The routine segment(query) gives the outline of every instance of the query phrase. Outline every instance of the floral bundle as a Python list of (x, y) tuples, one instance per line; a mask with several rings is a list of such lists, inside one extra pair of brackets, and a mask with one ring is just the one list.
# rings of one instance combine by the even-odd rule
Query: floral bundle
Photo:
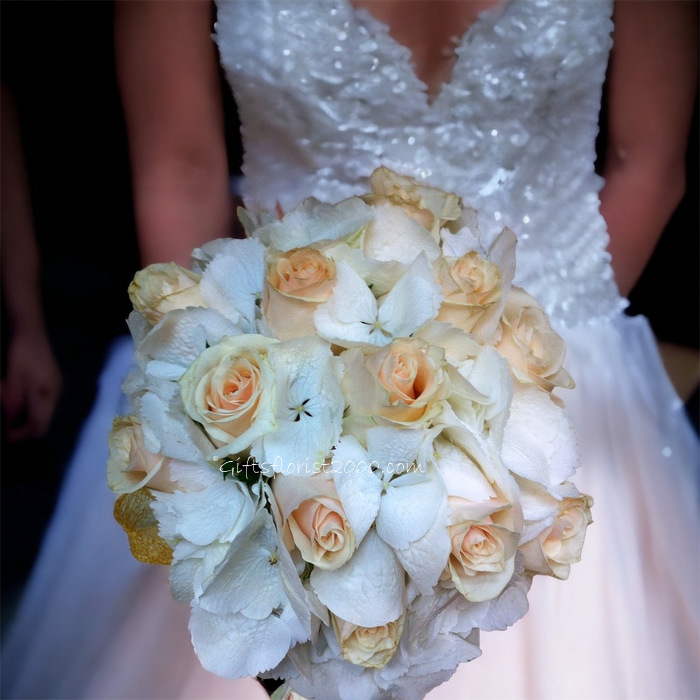
[(129, 535), (132, 551), (141, 560), (169, 565), (172, 595), (191, 606), (190, 630), (194, 647), (204, 667), (223, 677), (259, 676), (285, 679), (289, 688), (308, 698), (420, 698), (451, 675), (459, 664), (479, 655), (479, 631), (503, 630), (526, 613), (529, 585), (535, 573), (565, 579), (583, 544), (592, 501), (570, 482), (578, 462), (575, 436), (553, 389), (574, 386), (562, 365), (566, 346), (535, 299), (513, 284), (516, 236), (507, 228), (484, 250), (475, 213), (459, 197), (379, 167), (371, 176), (371, 192), (330, 205), (310, 198), (284, 216), (240, 210), (248, 238), (215, 240), (193, 252), (190, 270), (172, 264), (152, 265), (138, 272), (129, 289), (134, 308), (128, 322), (135, 342), (137, 368), (124, 383), (134, 414), (117, 418), (110, 436), (109, 484), (119, 494), (114, 513)]

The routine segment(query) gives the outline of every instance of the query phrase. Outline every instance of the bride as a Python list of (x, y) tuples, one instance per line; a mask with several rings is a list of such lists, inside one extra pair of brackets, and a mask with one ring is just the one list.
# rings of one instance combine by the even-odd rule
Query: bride
[[(212, 31), (212, 6), (202, 0), (170, 2), (123, 0), (116, 4), (117, 60), (129, 138), (137, 222), (143, 264), (173, 260), (186, 266), (193, 247), (231, 233), (233, 222), (218, 67), (222, 65), (240, 110), (244, 151), (244, 196), (247, 206), (288, 209), (307, 196), (332, 201), (364, 191), (371, 171), (380, 164), (456, 193), (478, 210), (480, 226), (488, 240), (507, 224), (519, 235), (516, 281), (539, 299), (568, 343), (567, 367), (578, 385), (563, 397), (580, 439), (581, 460), (575, 483), (595, 500), (583, 558), (566, 582), (536, 576), (530, 595), (531, 610), (508, 631), (482, 634), (483, 657), (459, 668), (451, 680), (428, 694), (432, 700), (583, 698), (698, 698), (698, 587), (697, 441), (665, 374), (646, 319), (624, 315), (625, 301), (683, 192), (684, 154), (697, 83), (697, 2), (578, 0), (231, 0), (218, 2)], [(87, 427), (54, 524), (3, 661), (16, 683), (7, 697), (142, 698), (252, 698), (266, 695), (254, 679), (227, 681), (202, 671), (186, 637), (187, 610), (170, 600), (166, 570), (127, 561), (126, 542), (112, 522), (110, 504), (85, 490), (92, 477), (97, 494), (104, 481), (106, 431), (119, 406), (117, 388), (130, 359), (130, 346), (117, 348), (104, 376), (99, 415)], [(608, 85), (606, 151), (602, 180), (594, 173), (595, 143), (603, 80)]]

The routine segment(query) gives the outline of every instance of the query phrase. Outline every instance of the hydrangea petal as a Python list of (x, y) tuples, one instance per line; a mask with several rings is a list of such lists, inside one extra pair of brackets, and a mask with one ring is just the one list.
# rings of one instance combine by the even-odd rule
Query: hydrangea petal
[(413, 334), (419, 327), (437, 316), (441, 298), (439, 288), (434, 280), (432, 270), (423, 253), (416, 258), (407, 271), (397, 282), (391, 291), (379, 301), (378, 320), (381, 327), (390, 333), (392, 337), (407, 337)]
[(529, 603), (527, 597), (532, 581), (532, 576), (522, 575), (522, 565), (517, 562), (520, 557), (516, 557), (516, 573), (506, 587), (496, 598), (473, 605), (472, 613), (479, 628), (485, 632), (497, 630), (501, 631), (505, 630), (516, 622), (526, 614), (529, 608)]
[(283, 251), (306, 246), (321, 240), (335, 240), (357, 233), (372, 219), (373, 212), (361, 199), (354, 197), (332, 204), (325, 203), (310, 197), (300, 203), (296, 208), (285, 215), (283, 219), (266, 224), (255, 231), (253, 235), (265, 244)]
[(452, 443), (445, 440), (436, 441), (437, 463), (439, 472), (444, 482), (448, 494), (476, 503), (488, 501), (497, 495), (493, 488), (479, 468), (469, 456)]
[(483, 247), (481, 243), (481, 233), (478, 227), (478, 221), (475, 212), (472, 211), (474, 214), (467, 223), (454, 234), (446, 228), (441, 229), (442, 249), (442, 255), (448, 257), (459, 257), (471, 251), (476, 251), (480, 253), (484, 253)]
[(178, 379), (203, 350), (217, 342), (227, 335), (234, 335), (242, 332), (242, 328), (214, 310), (202, 308), (190, 308), (171, 311), (151, 330), (138, 347), (137, 358), (142, 366), (148, 360), (156, 360), (166, 365), (172, 365)]
[(427, 229), (403, 210), (400, 206), (386, 203), (373, 206), (374, 218), (368, 225), (364, 235), (363, 250), (368, 257), (383, 261), (389, 261), (396, 260), (407, 264), (412, 262), (420, 252), (425, 253), (430, 261), (436, 259), (440, 253), (440, 248)]
[(381, 540), (375, 531), (370, 529), (355, 553), (347, 563), (338, 569), (334, 570), (315, 569), (311, 575), (311, 583), (321, 602), (333, 613), (341, 618), (359, 626), (370, 627), (378, 626), (397, 619), (403, 610), (404, 594), (404, 572), (391, 548)]
[(563, 409), (552, 400), (548, 392), (533, 386), (528, 386), (515, 392), (511, 405), (510, 415), (505, 425), (502, 454), (504, 463), (515, 474), (550, 487), (554, 489), (574, 474), (578, 461), (578, 447), (573, 428)]
[(382, 491), (381, 479), (377, 477), (371, 468), (372, 459), (354, 436), (344, 436), (340, 440), (334, 452), (332, 461), (330, 466), (338, 495), (343, 505), (346, 515), (358, 542), (362, 540), (375, 520), (379, 508)]
[(445, 496), (444, 486), (433, 468), (420, 472), (411, 472), (407, 474), (396, 476), (386, 485), (376, 522), (377, 532), (382, 539), (395, 549), (400, 550), (406, 549), (411, 543), (424, 536), (433, 525)]
[(200, 287), (202, 296), (208, 307), (216, 310), (236, 324), (241, 325), (246, 332), (255, 332), (255, 323), (257, 308), (257, 300), (261, 298), (264, 281), (264, 266), (265, 248), (258, 240), (253, 239), (233, 240), (225, 254), (217, 254), (203, 272)]
[(449, 516), (449, 512), (446, 500), (443, 495), (436, 515), (430, 528), (423, 536), (409, 544), (406, 548), (394, 550), (402, 566), (423, 595), (433, 595), (433, 588), (444, 570), (451, 551), (451, 543), (447, 529)]
[(218, 255), (228, 255), (232, 254), (240, 240), (228, 237), (213, 239), (194, 249), (190, 257), (190, 266), (193, 271), (201, 275), (213, 259)]
[(248, 617), (262, 620), (271, 615), (272, 611), (285, 605), (286, 597), (281, 581), (277, 564), (278, 554), (278, 541), (271, 515), (265, 511), (259, 510), (248, 527), (235, 538), (224, 562), (198, 600), (200, 606), (210, 612), (223, 615), (240, 612)]
[(487, 258), (498, 266), (500, 275), (504, 285), (504, 298), (506, 297), (515, 273), (516, 263), (516, 253), (517, 239), (515, 233), (510, 229), (505, 227), (492, 243), (487, 254)]
[(341, 344), (345, 342), (372, 343), (372, 332), (377, 319), (377, 302), (364, 280), (346, 263), (338, 262), (336, 269), (336, 284), (333, 295), (314, 312), (314, 322), (320, 335), (330, 341)]
[(156, 453), (190, 462), (199, 462), (212, 450), (212, 443), (193, 421), (183, 414), (170, 409), (163, 399), (152, 392), (148, 392), (140, 398), (139, 406), (143, 428), (144, 441), (151, 452)]
[(206, 545), (214, 541), (231, 542), (249, 524), (253, 517), (254, 511), (253, 501), (244, 486), (233, 480), (220, 480), (199, 492), (176, 492), (170, 496), (159, 496), (153, 507), (163, 528), (168, 531), (170, 538), (183, 538), (192, 543), (199, 545)]
[[(380, 426), (367, 430), (367, 452), (386, 476), (390, 476), (398, 471), (400, 465), (411, 465), (419, 453), (424, 442), (428, 436), (427, 431)], [(422, 464), (417, 466), (422, 469)]]
[(340, 367), (328, 344), (316, 337), (307, 336), (275, 344), (269, 349), (269, 358), (274, 371), (277, 396), (276, 430), (264, 436), (262, 440), (261, 460), (273, 465), (280, 462), (284, 473), (311, 474), (321, 466), (340, 436), (345, 401), (340, 385)]
[(254, 676), (277, 665), (287, 652), (292, 644), (292, 635), (288, 625), (279, 617), (271, 615), (263, 619), (250, 619), (241, 614), (221, 615), (195, 606), (192, 612), (190, 622), (190, 630), (194, 649), (204, 668), (224, 678), (238, 678), (246, 676)]
[(376, 298), (383, 296), (389, 292), (405, 271), (405, 264), (397, 261), (381, 261), (366, 257), (360, 249), (352, 248), (345, 244), (339, 244), (325, 251), (327, 255), (337, 262), (343, 261), (353, 268), (366, 283)]

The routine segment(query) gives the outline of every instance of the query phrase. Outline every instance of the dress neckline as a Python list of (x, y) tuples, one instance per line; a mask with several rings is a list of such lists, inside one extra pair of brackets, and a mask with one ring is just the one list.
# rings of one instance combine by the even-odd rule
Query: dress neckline
[(455, 38), (454, 51), (455, 58), (449, 76), (434, 88), (430, 86), (417, 75), (413, 63), (411, 49), (399, 41), (392, 35), (390, 26), (384, 21), (376, 17), (366, 8), (356, 6), (352, 0), (343, 0), (351, 16), (357, 21), (363, 22), (367, 28), (371, 30), (374, 24), (372, 35), (375, 40), (383, 40), (396, 49), (404, 58), (402, 65), (396, 67), (406, 72), (418, 87), (422, 98), (428, 109), (434, 108), (443, 98), (445, 94), (454, 83), (455, 78), (467, 52), (467, 47), (476, 33), (486, 26), (492, 27), (497, 23), (516, 0), (500, 0), (490, 7), (483, 10), (461, 35)]

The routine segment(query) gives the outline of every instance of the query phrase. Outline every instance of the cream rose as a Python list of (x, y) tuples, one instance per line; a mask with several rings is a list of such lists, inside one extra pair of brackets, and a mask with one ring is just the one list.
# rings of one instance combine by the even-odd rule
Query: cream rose
[(440, 230), (443, 223), (460, 217), (462, 211), (459, 198), (452, 194), (421, 185), (414, 179), (400, 176), (385, 168), (380, 167), (371, 175), (372, 193), (362, 196), (363, 200), (372, 207), (373, 217), (366, 225), (362, 239), (362, 250), (368, 258), (384, 261), (399, 261), (405, 264), (412, 262), (418, 254), (423, 253), (431, 263), (440, 256)]
[(552, 328), (544, 311), (535, 299), (520, 288), (512, 287), (507, 299), (501, 323), (502, 336), (496, 348), (508, 361), (517, 379), (521, 381), (534, 383), (550, 392), (554, 387), (573, 388), (575, 383), (563, 366), (566, 348), (565, 342)]
[(129, 296), (134, 308), (138, 311), (153, 325), (157, 324), (168, 311), (190, 307), (205, 307), (200, 290), (201, 276), (172, 262), (149, 265), (136, 273), (128, 289)]
[(279, 512), (285, 544), (291, 549), (295, 546), (305, 561), (317, 567), (330, 570), (339, 568), (349, 560), (356, 548), (356, 539), (353, 531), (349, 524), (342, 504), (338, 497), (332, 477), (324, 471), (311, 477), (277, 475), (272, 482), (273, 492)]
[(398, 174), (385, 167), (378, 167), (372, 174), (370, 180), (372, 194), (362, 198), (373, 206), (382, 203), (389, 203), (403, 209), (405, 213), (418, 222), (438, 241), (440, 229), (445, 225), (460, 220), (463, 210), (462, 200), (455, 194), (419, 183), (416, 179)]
[(535, 573), (549, 575), (561, 579), (568, 579), (571, 564), (579, 562), (588, 526), (592, 521), (591, 511), (592, 499), (587, 495), (583, 494), (577, 497), (566, 498), (559, 503), (556, 515), (551, 525), (543, 530), (537, 537), (520, 548), (525, 555), (525, 568)]
[(276, 340), (254, 334), (228, 336), (202, 352), (187, 370), (180, 380), (181, 394), (185, 409), (190, 418), (200, 424), (217, 446), (227, 446), (227, 453), (236, 454), (251, 446), (253, 441), (274, 430), (274, 411), (275, 405), (274, 382), (274, 372), (270, 365), (267, 354), (268, 347)]
[(355, 539), (347, 520), (342, 505), (338, 499), (316, 496), (301, 503), (289, 516), (287, 523), (295, 543), (305, 561), (324, 569), (337, 569), (350, 558), (355, 546)]
[(444, 350), (417, 338), (404, 338), (395, 340), (371, 354), (365, 356), (358, 350), (351, 350), (341, 354), (347, 368), (343, 378), (343, 387), (352, 412), (367, 416), (380, 416), (393, 422), (414, 423), (430, 417), (440, 401), (449, 394), (450, 388)]
[(444, 300), (441, 305), (437, 319), (446, 322), (471, 334), (483, 342), (491, 342), (502, 311), (503, 284), (499, 268), (496, 264), (485, 259), (475, 251), (471, 251), (458, 258), (440, 258), (437, 267), (437, 275)]
[(118, 416), (114, 421), (108, 438), (109, 454), (107, 469), (108, 483), (111, 489), (117, 493), (132, 493), (147, 485), (154, 490), (172, 493), (174, 489), (169, 470), (170, 459), (151, 452), (144, 446), (141, 424), (135, 416)]
[(397, 650), (403, 629), (404, 621), (403, 615), (397, 619), (384, 625), (373, 627), (360, 627), (332, 615), (332, 624), (344, 658), (351, 663), (369, 668), (380, 669), (386, 666), (392, 658)]
[(283, 252), (274, 250), (267, 258), (267, 277), (262, 308), (265, 319), (277, 338), (286, 339), (314, 333), (313, 313), (320, 303), (324, 302), (331, 296), (335, 283), (335, 263), (318, 250), (306, 246)]
[(450, 580), (457, 590), (473, 603), (492, 599), (501, 593), (512, 577), (514, 570), (515, 555), (520, 535), (511, 529), (512, 515), (508, 509), (495, 512), (477, 522), (460, 517), (462, 499), (449, 496), (448, 500), (451, 510), (450, 523), (448, 530), (452, 546), (450, 556), (442, 580)]

